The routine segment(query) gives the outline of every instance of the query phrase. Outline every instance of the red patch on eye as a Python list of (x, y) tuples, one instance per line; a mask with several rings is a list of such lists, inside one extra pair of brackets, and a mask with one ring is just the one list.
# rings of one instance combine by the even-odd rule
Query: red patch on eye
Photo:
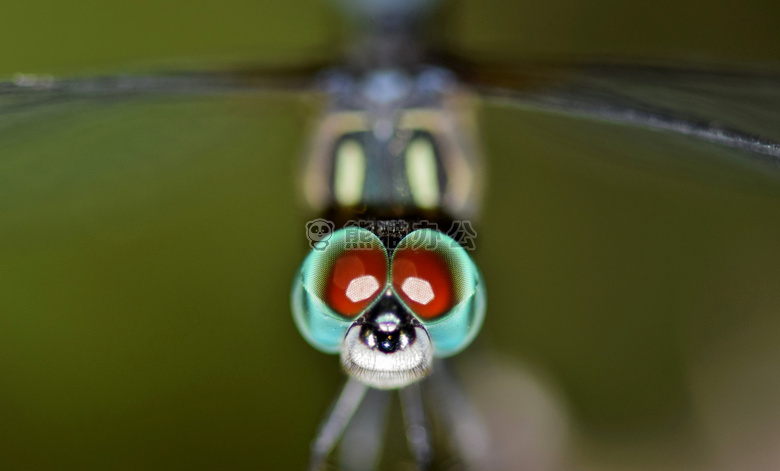
[(359, 249), (348, 250), (339, 255), (332, 267), (326, 283), (325, 298), (326, 303), (335, 311), (342, 315), (349, 317), (356, 315), (366, 308), (376, 297), (377, 293), (384, 289), (386, 281), (387, 269), (386, 255), (383, 249), (373, 248), (369, 249)]
[(396, 251), (393, 259), (392, 270), (392, 281), (394, 289), (418, 316), (425, 319), (433, 319), (446, 313), (453, 307), (454, 288), (451, 273), (445, 261), (437, 253), (427, 250), (420, 250), (404, 248)]

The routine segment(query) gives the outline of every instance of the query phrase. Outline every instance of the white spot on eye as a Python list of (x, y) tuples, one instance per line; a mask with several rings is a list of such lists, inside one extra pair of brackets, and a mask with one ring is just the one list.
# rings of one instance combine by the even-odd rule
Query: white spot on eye
[(351, 280), (346, 290), (346, 296), (353, 302), (357, 302), (365, 300), (369, 298), (378, 291), (380, 287), (377, 279), (371, 275), (364, 275)]
[(350, 139), (342, 142), (337, 149), (335, 158), (334, 179), (334, 194), (337, 201), (344, 206), (351, 206), (359, 204), (363, 191), (366, 169), (365, 155), (362, 145), (355, 141)]
[(429, 139), (420, 137), (413, 140), (408, 146), (405, 155), (406, 166), (408, 182), (414, 201), (419, 207), (429, 209), (438, 206), (440, 193), (437, 169), (437, 164), (435, 152), (433, 145)]
[(427, 281), (423, 279), (415, 277), (408, 277), (403, 282), (401, 287), (402, 291), (413, 301), (425, 305), (434, 299), (435, 296), (431, 284)]

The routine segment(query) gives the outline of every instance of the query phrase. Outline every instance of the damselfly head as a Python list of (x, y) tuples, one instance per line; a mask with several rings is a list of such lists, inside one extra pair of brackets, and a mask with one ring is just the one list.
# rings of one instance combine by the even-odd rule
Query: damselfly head
[(329, 353), (340, 353), (342, 366), (349, 375), (370, 386), (382, 389), (401, 388), (430, 374), (434, 357), (446, 357), (462, 351), (473, 339), (481, 327), (485, 309), (485, 291), (480, 274), (470, 257), (457, 241), (442, 233), (431, 229), (420, 229), (409, 233), (392, 250), (369, 230), (358, 227), (346, 227), (335, 232), (326, 247), (313, 250), (305, 260), (293, 286), (292, 307), (297, 326), (306, 340), (317, 349)]

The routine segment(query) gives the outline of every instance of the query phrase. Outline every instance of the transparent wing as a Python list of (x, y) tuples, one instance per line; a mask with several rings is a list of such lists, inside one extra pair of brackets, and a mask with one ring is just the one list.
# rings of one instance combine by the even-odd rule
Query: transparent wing
[(132, 74), (99, 76), (97, 77), (62, 79), (44, 75), (30, 75), (20, 74), (7, 81), (0, 82), (0, 126), (54, 112), (70, 112), (81, 106), (98, 106), (135, 100), (164, 99), (186, 96), (213, 96), (242, 93), (263, 94), (272, 94), (310, 91), (317, 71), (323, 68), (319, 65), (291, 67), (291, 68), (172, 72), (158, 75), (140, 75)]
[[(260, 165), (266, 169), (283, 168), (282, 175), (288, 175), (299, 150), (294, 143), (301, 142), (301, 93), (312, 80), (310, 75), (272, 76), (248, 72), (191, 73), (156, 76), (116, 76), (85, 79), (55, 80), (44, 77), (17, 77), (15, 81), (0, 83), (0, 226), (5, 234), (31, 234), (58, 219), (69, 225), (84, 215), (90, 224), (101, 226), (119, 216), (118, 224), (138, 216), (145, 220), (166, 209), (154, 204), (162, 195), (193, 191), (193, 196), (169, 204), (187, 208), (203, 197), (197, 196), (205, 181), (229, 177), (231, 165)], [(267, 189), (282, 187), (293, 195), (291, 177), (264, 183)], [(275, 136), (285, 136), (290, 144), (283, 150)]]
[[(457, 68), (488, 102), (523, 109), (659, 132), (670, 135), (670, 139), (682, 138), (698, 142), (706, 152), (708, 146), (723, 159), (760, 171), (780, 172), (780, 76), (772, 72), (750, 70), (702, 70), (642, 65), (535, 65), (524, 68), (488, 67), (478, 68), (462, 64)], [(700, 159), (700, 164), (716, 165)]]
[[(257, 70), (171, 73), (162, 75), (121, 75), (68, 79), (20, 75), (10, 81), (0, 82), (0, 198), (0, 211), (9, 210), (21, 218), (19, 222), (33, 220), (46, 203), (107, 208), (116, 203), (103, 192), (114, 193), (121, 187), (133, 193), (133, 188), (120, 183), (141, 173), (148, 177), (173, 165), (189, 165), (208, 149), (217, 155), (220, 147), (246, 141), (247, 125), (260, 137), (264, 130), (279, 127), (266, 119), (270, 112), (280, 122), (290, 118), (290, 112), (280, 109), (280, 104), (293, 111), (302, 98), (315, 96), (311, 90), (314, 74), (307, 67), (287, 70)], [(294, 152), (280, 158), (285, 162), (295, 156)], [(242, 149), (234, 155), (246, 154)], [(10, 217), (3, 222), (12, 222), (14, 218)], [(71, 201), (78, 193), (83, 196)]]

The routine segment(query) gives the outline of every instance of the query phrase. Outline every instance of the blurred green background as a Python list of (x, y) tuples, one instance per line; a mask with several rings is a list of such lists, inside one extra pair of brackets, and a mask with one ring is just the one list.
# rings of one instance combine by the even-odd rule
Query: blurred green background
[[(106, 106), (82, 103), (40, 116), (0, 116), (0, 469), (302, 469), (306, 463), (309, 439), (341, 381), (337, 358), (315, 353), (296, 332), (288, 307), (289, 282), (307, 250), (303, 223), (310, 217), (297, 198), (295, 171), (316, 108), (287, 95), (166, 100)], [(488, 352), (519, 372), (528, 371), (557, 418), (540, 417), (532, 428), (565, 417), (560, 456), (573, 469), (777, 469), (780, 431), (780, 347), (780, 214), (778, 193), (652, 166), (627, 164), (629, 156), (647, 162), (666, 156), (717, 152), (711, 148), (621, 128), (494, 107), (480, 109), (490, 178), (476, 256), (490, 290), (488, 318), (476, 351)], [(346, 27), (325, 1), (251, 2), (245, 1), (112, 3), (77, 0), (9, 3), (0, 17), (0, 76), (28, 72), (73, 75), (119, 70), (169, 69), (194, 64), (296, 63), (337, 53)], [(444, 45), (475, 58), (601, 57), (775, 63), (780, 59), (779, 8), (772, 2), (545, 2), (469, 1), (452, 4), (445, 13)], [(495, 438), (510, 443), (524, 439), (513, 435)], [(553, 458), (532, 469), (553, 469)]]

